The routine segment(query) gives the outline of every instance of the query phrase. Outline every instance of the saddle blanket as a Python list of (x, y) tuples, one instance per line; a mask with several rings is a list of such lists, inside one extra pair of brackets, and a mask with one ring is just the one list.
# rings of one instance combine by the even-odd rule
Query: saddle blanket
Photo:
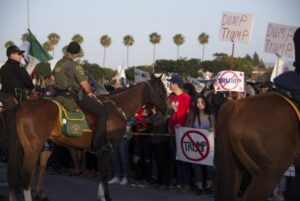
[(78, 109), (74, 111), (67, 111), (63, 105), (57, 101), (55, 100), (50, 100), (53, 102), (58, 106), (59, 110), (59, 119), (63, 130), (63, 134), (70, 137), (77, 137), (82, 135), (84, 131), (85, 132), (92, 132), (92, 131), (89, 126), (86, 118), (84, 113), (79, 109)]

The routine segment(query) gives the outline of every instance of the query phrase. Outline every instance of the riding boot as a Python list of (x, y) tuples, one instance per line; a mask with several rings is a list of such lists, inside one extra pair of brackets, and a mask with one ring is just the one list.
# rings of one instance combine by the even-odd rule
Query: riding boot
[(92, 151), (95, 152), (111, 152), (112, 150), (112, 146), (108, 141), (107, 143), (106, 136), (104, 134), (101, 136), (96, 136), (97, 134), (96, 132), (95, 135), (93, 139), (92, 147)]
[(107, 142), (106, 132), (107, 124), (106, 126), (107, 116), (106, 112), (101, 113), (103, 114), (97, 116), (96, 129), (93, 140), (92, 146), (92, 150), (95, 152), (111, 152), (112, 150), (112, 146), (111, 144)]

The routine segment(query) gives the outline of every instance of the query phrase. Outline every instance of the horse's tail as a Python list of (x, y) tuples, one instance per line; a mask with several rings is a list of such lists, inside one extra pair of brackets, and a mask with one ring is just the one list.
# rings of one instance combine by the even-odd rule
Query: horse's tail
[(230, 139), (230, 134), (231, 130), (229, 124), (230, 126), (230, 120), (227, 115), (232, 109), (234, 105), (229, 101), (221, 107), (216, 124), (216, 132), (215, 155), (214, 161), (215, 165), (215, 201), (231, 201), (236, 200), (240, 187), (242, 178), (240, 171), (241, 166), (237, 159), (231, 146)]
[(21, 184), (22, 178), (21, 173), (23, 161), (23, 150), (19, 139), (18, 136), (16, 128), (16, 113), (18, 106), (17, 106), (12, 109), (8, 111), (7, 112), (7, 125), (8, 133), (7, 131), (8, 139), (8, 145), (9, 153), (8, 168), (7, 175), (9, 186), (9, 191), (15, 193), (16, 193), (20, 192), (21, 188)]

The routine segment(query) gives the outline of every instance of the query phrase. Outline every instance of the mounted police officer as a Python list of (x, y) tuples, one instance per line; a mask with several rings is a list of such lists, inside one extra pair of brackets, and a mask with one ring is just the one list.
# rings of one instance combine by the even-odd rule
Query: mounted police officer
[(24, 51), (19, 49), (16, 45), (12, 45), (7, 48), (7, 49), (6, 53), (8, 58), (7, 62), (3, 65), (0, 71), (0, 76), (2, 87), (1, 91), (14, 96), (19, 102), (25, 99), (26, 99), (27, 95), (31, 92), (34, 87), (31, 78), (27, 72), (26, 69), (20, 66), (20, 62), (21, 62)]
[(107, 143), (106, 138), (106, 134), (107, 122), (108, 114), (104, 105), (98, 100), (96, 96), (93, 92), (91, 86), (88, 81), (88, 77), (85, 72), (84, 68), (79, 64), (74, 61), (78, 56), (81, 49), (80, 45), (76, 42), (70, 42), (67, 48), (66, 54), (61, 60), (57, 62), (53, 72), (55, 80), (55, 88), (61, 93), (72, 94), (74, 99), (80, 108), (88, 112), (93, 114), (97, 116), (96, 128), (93, 140), (92, 150), (96, 152), (111, 151), (111, 146)]

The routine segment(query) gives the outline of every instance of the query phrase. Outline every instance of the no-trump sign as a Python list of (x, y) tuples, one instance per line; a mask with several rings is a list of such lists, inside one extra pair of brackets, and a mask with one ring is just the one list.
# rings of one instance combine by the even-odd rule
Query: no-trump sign
[(282, 24), (269, 23), (268, 26), (266, 35), (264, 51), (269, 53), (278, 54), (281, 56), (286, 56), (294, 59), (295, 53), (293, 39), (295, 31), (296, 31), (297, 27), (293, 26), (281, 25)]
[(220, 40), (237, 42), (248, 43), (250, 42), (251, 38), (252, 29), (253, 23), (253, 16), (252, 14), (248, 14), (231, 12), (224, 12), (222, 17), (220, 31), (219, 38)]
[(217, 74), (216, 79), (215, 91), (229, 91), (244, 92), (244, 72), (227, 70), (225, 71), (221, 71)]
[(177, 155), (177, 159), (183, 161), (192, 163), (201, 164), (212, 166), (213, 166), (214, 144), (214, 135), (207, 130), (201, 129), (197, 129), (185, 127), (180, 127), (176, 128), (176, 139)]

